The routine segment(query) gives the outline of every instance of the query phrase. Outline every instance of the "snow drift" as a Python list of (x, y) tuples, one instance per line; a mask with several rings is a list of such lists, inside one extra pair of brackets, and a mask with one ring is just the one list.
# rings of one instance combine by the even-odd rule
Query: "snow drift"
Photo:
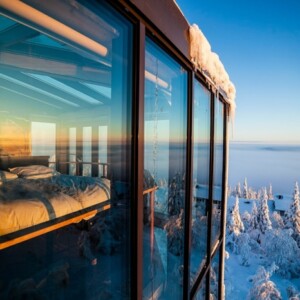
[(227, 100), (230, 105), (230, 113), (232, 117), (234, 115), (236, 106), (235, 101), (236, 92), (234, 84), (230, 80), (229, 76), (224, 67), (217, 54), (211, 51), (211, 47), (208, 41), (202, 32), (196, 24), (194, 24), (189, 27), (190, 47), (190, 57), (193, 64), (195, 68), (200, 70), (211, 79), (212, 83), (216, 86), (217, 91), (223, 91), (226, 95)]

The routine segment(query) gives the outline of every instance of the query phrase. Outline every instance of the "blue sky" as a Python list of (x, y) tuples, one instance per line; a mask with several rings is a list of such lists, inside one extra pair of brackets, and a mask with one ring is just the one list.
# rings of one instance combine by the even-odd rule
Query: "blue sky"
[(229, 0), (225, 1), (217, 0), (202, 1), (196, 0), (176, 0), (190, 24), (196, 23), (206, 36), (211, 45), (213, 51), (218, 54), (237, 90), (237, 107), (235, 123), (231, 141), (251, 141), (283, 143), (300, 143), (300, 4), (299, 0), (270, 0), (260, 1), (256, 0), (248, 1)]

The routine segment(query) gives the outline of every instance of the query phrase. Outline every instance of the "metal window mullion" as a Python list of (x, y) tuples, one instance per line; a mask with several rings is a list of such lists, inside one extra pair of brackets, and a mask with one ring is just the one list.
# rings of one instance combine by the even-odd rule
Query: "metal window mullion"
[(219, 270), (219, 298), (223, 300), (224, 292), (223, 286), (224, 278), (224, 263), (225, 245), (226, 223), (226, 218), (227, 196), (227, 182), (228, 178), (227, 174), (228, 166), (228, 149), (229, 145), (228, 134), (228, 104), (224, 103), (223, 126), (223, 166), (222, 181), (223, 185), (222, 190), (222, 204), (221, 227), (221, 239), (222, 243), (220, 247), (221, 251), (220, 255)]
[(215, 128), (215, 99), (214, 94), (211, 90), (211, 120), (210, 120), (211, 127), (210, 154), (210, 167), (209, 190), (209, 207), (208, 230), (208, 241), (207, 245), (208, 261), (208, 269), (206, 281), (206, 299), (209, 300), (210, 298), (210, 271), (212, 256), (211, 258), (212, 244), (212, 221), (213, 199), (213, 195), (214, 173), (214, 160)]
[(134, 38), (133, 57), (133, 79), (133, 105), (132, 110), (133, 114), (132, 119), (132, 143), (133, 147), (132, 154), (132, 171), (133, 175), (132, 182), (132, 198), (133, 200), (131, 204), (131, 247), (132, 251), (131, 282), (131, 299), (142, 300), (143, 290), (143, 187), (144, 167), (144, 84), (145, 62), (145, 27), (140, 21), (136, 25), (136, 29)]
[(184, 262), (183, 285), (183, 299), (186, 300), (190, 299), (190, 264), (191, 242), (191, 231), (192, 211), (192, 207), (191, 203), (193, 195), (192, 182), (193, 149), (192, 145), (193, 131), (193, 88), (194, 72), (188, 72), (188, 86), (187, 117), (187, 134), (186, 149), (187, 153), (186, 160), (186, 187), (185, 210), (185, 216), (184, 239)]

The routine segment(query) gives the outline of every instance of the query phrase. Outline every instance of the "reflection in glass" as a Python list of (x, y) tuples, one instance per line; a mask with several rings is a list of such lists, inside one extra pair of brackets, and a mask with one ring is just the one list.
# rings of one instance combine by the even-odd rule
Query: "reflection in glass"
[(76, 128), (72, 127), (70, 128), (69, 129), (69, 163), (70, 161), (69, 168), (69, 174), (72, 175), (76, 175)]
[(99, 171), (99, 176), (103, 176), (106, 177), (107, 175), (107, 150), (108, 126), (99, 126), (99, 137), (98, 135), (99, 141), (99, 146), (98, 144), (99, 150), (99, 158), (98, 160), (99, 164), (99, 168), (98, 173)]
[(164, 299), (182, 299), (183, 252), (184, 230), (185, 173), (186, 161), (186, 128), (187, 102), (186, 98), (187, 74), (180, 66), (151, 41), (147, 38), (146, 48), (145, 97), (145, 157), (144, 161), (145, 169), (144, 189), (148, 192), (144, 197), (144, 256), (143, 299), (157, 298)]
[(223, 150), (224, 136), (223, 132), (224, 128), (224, 105), (219, 99), (215, 99), (215, 126), (214, 157), (214, 167), (213, 190), (213, 199), (212, 222), (212, 247), (220, 236), (221, 216), (222, 197), (223, 173)]
[(196, 300), (203, 300), (207, 299), (206, 296), (206, 276), (202, 281), (199, 288), (196, 293), (196, 294), (194, 298)]
[[(41, 28), (38, 20), (31, 22), (21, 9), (20, 21), (14, 11), (6, 11), (4, 17), (0, 6), (0, 53), (1, 59), (0, 82), (0, 280), (0, 299), (131, 299), (130, 290), (130, 204), (133, 200), (130, 193), (131, 173), (131, 63), (132, 26), (123, 17), (112, 11), (106, 3), (99, 1), (54, 1), (28, 1), (19, 3), (29, 11), (38, 10), (49, 22)], [(61, 28), (62, 24), (71, 28), (74, 34), (68, 36)]]
[(218, 250), (218, 251), (213, 258), (211, 263), (210, 272), (210, 299), (215, 300), (220, 299), (220, 297), (218, 297), (219, 293), (218, 288), (219, 290), (219, 263), (220, 265), (219, 257), (220, 259), (219, 251), (221, 251), (222, 250)]
[(194, 90), (194, 105), (193, 128), (193, 191), (192, 214), (192, 236), (191, 259), (191, 278), (193, 282), (196, 276), (205, 262), (207, 247), (207, 235), (209, 196), (209, 172), (210, 150), (210, 93), (206, 88), (197, 81), (195, 81)]
[[(83, 168), (82, 175), (85, 176), (91, 176), (91, 168), (92, 150), (92, 129), (90, 126), (86, 126), (82, 128), (83, 132), (82, 146), (82, 150), (83, 154), (82, 153)], [(89, 162), (89, 164), (85, 163), (88, 162)]]

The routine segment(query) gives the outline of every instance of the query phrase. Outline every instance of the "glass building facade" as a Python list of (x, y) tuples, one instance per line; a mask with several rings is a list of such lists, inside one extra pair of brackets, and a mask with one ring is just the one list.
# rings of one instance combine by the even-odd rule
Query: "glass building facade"
[[(0, 1), (0, 299), (213, 299), (223, 299), (224, 238), (227, 168), (227, 128), (229, 105), (200, 71), (195, 71), (189, 59), (184, 34), (187, 24), (173, 1), (160, 2), (155, 0), (152, 8), (145, 6), (143, 1), (66, 0), (40, 1), (34, 0), (12, 1)], [(163, 22), (161, 16), (168, 9), (179, 26), (174, 29), (171, 22)]]

